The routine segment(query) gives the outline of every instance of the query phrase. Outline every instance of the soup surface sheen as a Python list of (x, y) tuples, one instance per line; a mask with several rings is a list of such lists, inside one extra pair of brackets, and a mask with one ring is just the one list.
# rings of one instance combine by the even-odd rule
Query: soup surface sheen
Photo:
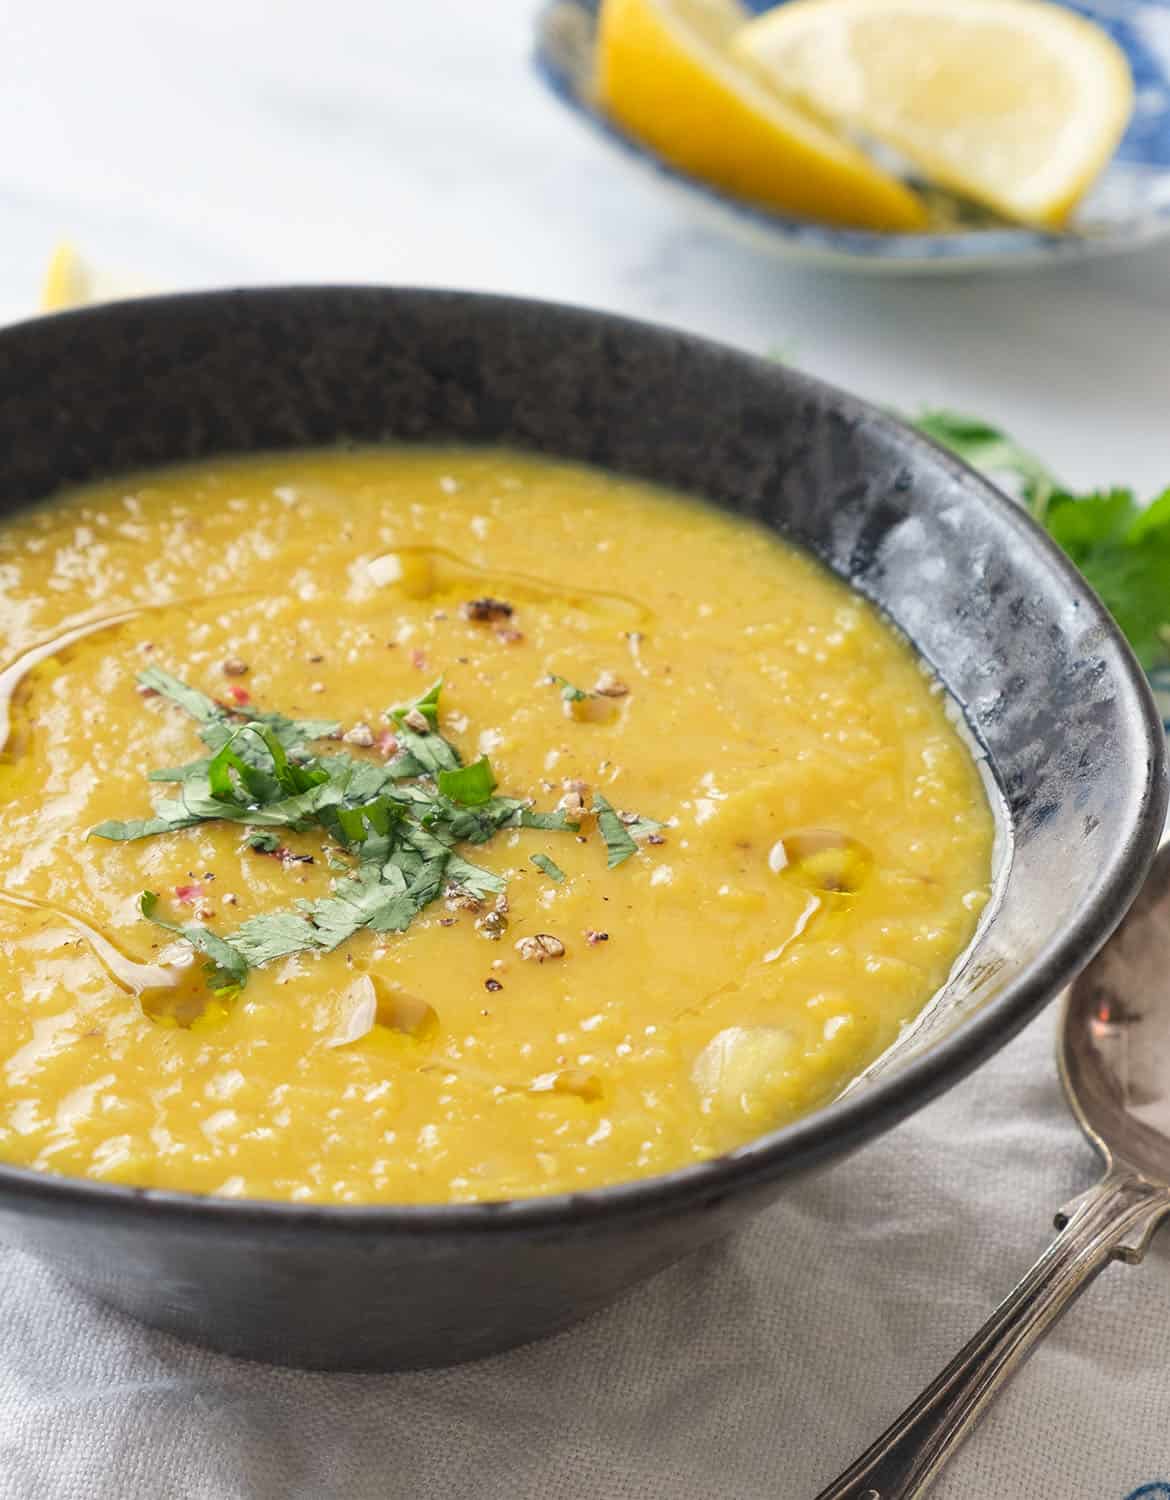
[[(919, 661), (861, 598), (758, 528), (626, 479), (501, 451), (394, 449), (292, 454), (200, 465), (89, 487), (10, 520), (0, 533), (0, 614), (10, 671), (0, 878), (0, 1157), (58, 1173), (220, 1194), (336, 1202), (494, 1199), (576, 1189), (666, 1171), (723, 1151), (830, 1099), (893, 1041), (944, 980), (989, 895), (993, 822), (977, 770)], [(313, 752), (386, 766), (395, 753), (384, 711), (419, 697), (443, 674), (437, 727), (468, 763), (486, 753), (502, 795), (585, 812), (578, 831), (508, 826), (458, 854), (507, 880), (507, 910), (489, 892), (477, 907), (451, 877), (404, 931), (358, 930), (330, 952), (296, 952), (252, 968), (241, 991), (212, 995), (190, 947), (139, 914), (139, 892), (158, 893), (157, 915), (231, 935), (245, 920), (329, 895), (361, 857), (318, 830), (279, 830), (255, 849), (247, 826), (219, 820), (126, 842), (86, 835), (99, 822), (143, 818), (175, 788), (147, 782), (147, 772), (207, 757), (195, 718), (135, 681), (146, 667), (160, 667), (231, 708), (241, 725), (256, 709), (339, 723), (348, 740), (313, 741)], [(607, 869), (607, 850), (625, 837), (591, 813), (596, 795), (666, 826), (635, 826), (636, 853)]]

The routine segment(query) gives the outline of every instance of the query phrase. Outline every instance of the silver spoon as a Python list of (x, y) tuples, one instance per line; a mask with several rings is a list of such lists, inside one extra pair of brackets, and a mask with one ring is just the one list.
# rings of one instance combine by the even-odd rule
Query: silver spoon
[(1135, 903), (1116, 933), (1069, 991), (1064, 1004), (1058, 1058), (1067, 1097), (1080, 1126), (1105, 1160), (1104, 1178), (1057, 1214), (1058, 1236), (967, 1345), (877, 1441), (816, 1500), (909, 1500), (924, 1493), (1022, 1361), (1092, 1279), (1113, 1259), (1139, 1264), (1155, 1231), (1170, 1211), (1170, 847), (1163, 847)]

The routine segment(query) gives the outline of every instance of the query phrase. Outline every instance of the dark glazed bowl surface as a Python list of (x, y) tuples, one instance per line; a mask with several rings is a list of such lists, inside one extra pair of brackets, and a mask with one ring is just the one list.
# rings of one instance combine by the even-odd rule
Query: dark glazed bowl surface
[(578, 309), (469, 294), (370, 288), (298, 288), (200, 294), (123, 303), (26, 323), (0, 332), (0, 507), (8, 511), (73, 482), (200, 456), (356, 440), (496, 442), (585, 461), (690, 491), (769, 526), (817, 554), (902, 627), (960, 705), (1002, 792), (1013, 849), (998, 904), (944, 990), (891, 1053), (836, 1104), (721, 1158), (662, 1177), (574, 1195), (480, 1205), (329, 1207), (224, 1200), (111, 1186), (0, 1166), (0, 1231), (105, 1300), (170, 1331), (240, 1355), (325, 1367), (388, 1368), (472, 1358), (560, 1329), (738, 1223), (793, 1177), (862, 1144), (940, 1092), (1010, 1038), (1098, 950), (1134, 896), (1159, 840), (1166, 800), (1161, 729), (1144, 679), (1116, 628), (1078, 574), (1019, 509), (967, 469), (876, 410), (793, 371), (686, 335)]

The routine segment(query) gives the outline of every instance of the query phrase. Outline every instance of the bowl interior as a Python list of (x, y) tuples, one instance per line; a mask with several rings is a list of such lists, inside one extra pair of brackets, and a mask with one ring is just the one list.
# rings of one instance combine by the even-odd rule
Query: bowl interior
[(960, 464), (877, 411), (790, 370), (685, 335), (570, 308), (467, 294), (364, 288), (294, 288), (149, 299), (35, 321), (0, 332), (0, 510), (14, 508), (74, 482), (200, 456), (352, 441), (498, 442), (588, 462), (685, 490), (764, 524), (813, 552), (882, 608), (916, 645), (958, 704), (999, 790), (1010, 847), (994, 909), (934, 1003), (841, 1104), (733, 1154), (754, 1160), (780, 1143), (817, 1153), (895, 1120), (1004, 1041), (1088, 960), (1121, 917), (1154, 852), (1166, 807), (1161, 732), (1145, 682), (1110, 619), (1075, 571), (1013, 504)]

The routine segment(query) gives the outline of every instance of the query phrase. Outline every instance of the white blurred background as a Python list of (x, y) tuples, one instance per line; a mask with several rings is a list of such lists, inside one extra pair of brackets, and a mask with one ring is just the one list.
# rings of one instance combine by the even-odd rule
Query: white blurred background
[(33, 311), (49, 251), (62, 238), (118, 279), (156, 289), (295, 280), (387, 281), (503, 290), (598, 305), (684, 326), (761, 352), (772, 351), (876, 400), (913, 410), (923, 404), (959, 405), (1007, 426), (1073, 484), (1128, 482), (1146, 494), (1170, 482), (1170, 245), (1131, 257), (1036, 272), (925, 280), (811, 271), (756, 253), (689, 219), (686, 208), (596, 141), (538, 85), (529, 67), (535, 0), (271, 0), (162, 1), (0, 0), (0, 316), (13, 319)]

